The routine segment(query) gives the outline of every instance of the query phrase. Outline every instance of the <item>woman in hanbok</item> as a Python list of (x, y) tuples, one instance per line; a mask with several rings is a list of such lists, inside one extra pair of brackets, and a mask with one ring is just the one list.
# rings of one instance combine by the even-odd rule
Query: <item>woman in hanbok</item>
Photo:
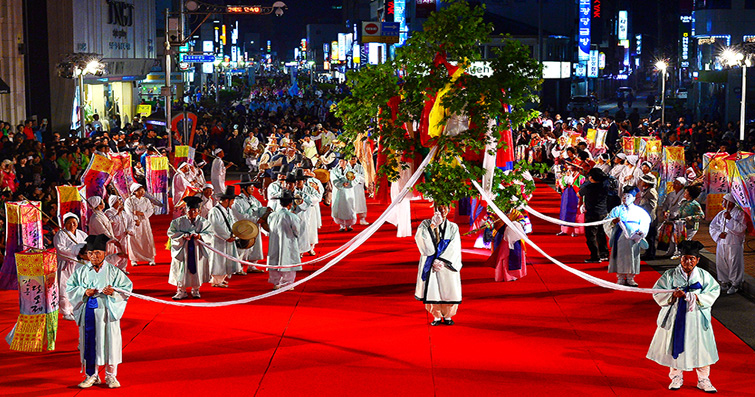
[(640, 273), (640, 250), (649, 247), (645, 239), (649, 230), (651, 219), (646, 210), (634, 204), (635, 198), (639, 191), (636, 187), (625, 186), (623, 190), (622, 204), (612, 209), (606, 219), (614, 219), (603, 225), (606, 234), (609, 238), (610, 253), (608, 271), (610, 273), (617, 273), (617, 284), (636, 287), (639, 285), (634, 280), (635, 276)]
[[(579, 209), (579, 197), (577, 193), (580, 187), (585, 181), (585, 177), (578, 172), (573, 166), (569, 166), (567, 172), (563, 174), (559, 180), (559, 186), (562, 190), (561, 199), (561, 206), (559, 215), (559, 219), (563, 221), (570, 222), (584, 223), (584, 214)], [(561, 236), (569, 234), (574, 237), (580, 234), (584, 234), (584, 227), (561, 226), (561, 231), (556, 235)]]
[(681, 241), (690, 240), (694, 237), (699, 229), (699, 222), (705, 219), (705, 215), (700, 204), (696, 200), (701, 192), (701, 188), (697, 185), (685, 187), (682, 201), (679, 205), (678, 213), (670, 215), (669, 220), (673, 222), (674, 226), (673, 233), (673, 240), (677, 246), (673, 254), (672, 259), (678, 259), (680, 255), (678, 249), (678, 245)]
[(493, 251), (486, 264), (495, 268), (495, 276), (494, 278), (496, 282), (517, 280), (527, 275), (526, 258), (526, 246), (521, 236), (525, 235), (525, 227), (526, 217), (516, 209), (509, 212), (508, 217), (514, 225), (514, 228), (507, 227), (505, 223), (499, 219), (493, 214), (492, 217), (496, 220), (493, 224), (493, 229), (497, 231), (493, 237)]
[(338, 165), (330, 171), (330, 180), (334, 186), (333, 202), (331, 206), (331, 214), (336, 224), (339, 224), (339, 231), (349, 231), (353, 230), (353, 226), (356, 222), (356, 213), (354, 209), (354, 196), (353, 187), (354, 180), (349, 178), (349, 171), (353, 172), (345, 159), (340, 159)]
[(150, 266), (154, 266), (156, 253), (153, 232), (151, 227), (150, 218), (154, 213), (154, 205), (145, 195), (145, 189), (141, 184), (133, 183), (130, 187), (131, 196), (125, 200), (124, 206), (127, 213), (134, 221), (133, 237), (128, 239), (128, 252), (131, 266), (137, 266), (138, 262), (148, 262)]
[(89, 233), (94, 235), (99, 234), (105, 234), (109, 239), (107, 249), (107, 255), (113, 255), (110, 260), (114, 265), (128, 274), (125, 270), (128, 263), (126, 251), (121, 242), (116, 239), (111, 219), (103, 212), (105, 205), (100, 196), (93, 196), (87, 199), (92, 209), (92, 215), (89, 220)]
[(647, 358), (670, 368), (669, 375), (671, 382), (668, 389), (677, 390), (683, 386), (683, 372), (695, 370), (698, 378), (697, 388), (709, 393), (717, 392), (709, 378), (711, 365), (719, 360), (712, 324), (711, 308), (720, 294), (720, 286), (709, 272), (696, 267), (700, 257), (699, 251), (704, 247), (699, 241), (684, 241), (679, 243), (681, 258), (681, 265), (666, 271), (654, 285), (653, 289), (664, 289), (668, 292), (654, 294), (654, 299), (662, 307), (657, 319), (657, 327), (647, 354)]
[[(105, 216), (110, 220), (114, 237), (120, 244), (120, 249), (118, 253), (127, 255), (128, 239), (133, 237), (134, 223), (132, 218), (125, 210), (122, 199), (116, 195), (112, 195), (108, 197), (109, 208), (104, 211)], [(124, 256), (116, 265), (127, 273), (126, 266), (128, 263), (128, 256)]]

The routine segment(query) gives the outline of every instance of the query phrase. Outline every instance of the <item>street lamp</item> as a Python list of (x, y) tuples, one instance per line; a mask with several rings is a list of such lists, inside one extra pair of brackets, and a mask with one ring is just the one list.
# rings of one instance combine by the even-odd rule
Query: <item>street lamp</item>
[(746, 84), (747, 68), (751, 66), (751, 58), (744, 53), (732, 48), (727, 48), (722, 51), (719, 58), (722, 62), (731, 67), (736, 66), (741, 66), (742, 72), (742, 82), (740, 112), (740, 141), (744, 142), (745, 136), (745, 121), (746, 99), (746, 90), (747, 86)]
[(666, 72), (668, 65), (664, 60), (660, 60), (656, 62), (655, 67), (661, 72), (662, 80), (661, 104), (661, 125), (664, 126), (665, 124), (665, 90)]
[(64, 78), (77, 79), (77, 88), (79, 100), (79, 107), (78, 111), (79, 121), (79, 133), (80, 137), (85, 137), (84, 98), (84, 76), (91, 75), (100, 76), (106, 73), (106, 64), (101, 62), (101, 55), (92, 53), (74, 53), (66, 55), (62, 61), (57, 66), (58, 75)]

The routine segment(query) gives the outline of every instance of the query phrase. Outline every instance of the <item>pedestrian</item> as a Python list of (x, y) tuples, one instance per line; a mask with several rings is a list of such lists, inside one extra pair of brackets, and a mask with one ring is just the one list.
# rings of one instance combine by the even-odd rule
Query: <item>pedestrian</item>
[[(599, 221), (605, 218), (608, 212), (607, 202), (608, 194), (604, 181), (608, 177), (604, 171), (599, 168), (592, 168), (588, 174), (589, 182), (584, 184), (580, 187), (579, 194), (582, 199), (585, 217), (585, 223)], [(588, 248), (590, 252), (590, 257), (584, 262), (591, 263), (598, 263), (609, 259), (609, 253), (607, 243), (607, 237), (602, 226), (585, 226), (585, 235)]]

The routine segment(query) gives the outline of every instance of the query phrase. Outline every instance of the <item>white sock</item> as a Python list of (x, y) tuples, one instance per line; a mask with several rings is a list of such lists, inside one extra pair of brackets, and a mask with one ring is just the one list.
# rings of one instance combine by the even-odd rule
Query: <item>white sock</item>
[(439, 321), (442, 319), (440, 318), (434, 318), (434, 321)]
[(450, 321), (451, 319), (449, 316), (448, 318), (443, 318), (447, 321)]

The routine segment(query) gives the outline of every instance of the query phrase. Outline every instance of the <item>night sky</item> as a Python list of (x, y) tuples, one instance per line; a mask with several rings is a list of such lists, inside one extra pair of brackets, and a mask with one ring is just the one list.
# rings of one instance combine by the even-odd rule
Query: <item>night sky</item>
[[(280, 57), (290, 58), (293, 53), (289, 54), (302, 38), (306, 37), (306, 24), (341, 24), (342, 20), (341, 0), (283, 0), (288, 7), (283, 16), (277, 17), (273, 15), (257, 16), (244, 16), (238, 17), (241, 37), (246, 33), (260, 33), (262, 41), (272, 40), (272, 50), (278, 52)], [(226, 0), (224, 4), (251, 4), (272, 5), (275, 0), (256, 1)], [(228, 16), (227, 23), (231, 23), (234, 16)], [(338, 9), (332, 9), (335, 5)]]

